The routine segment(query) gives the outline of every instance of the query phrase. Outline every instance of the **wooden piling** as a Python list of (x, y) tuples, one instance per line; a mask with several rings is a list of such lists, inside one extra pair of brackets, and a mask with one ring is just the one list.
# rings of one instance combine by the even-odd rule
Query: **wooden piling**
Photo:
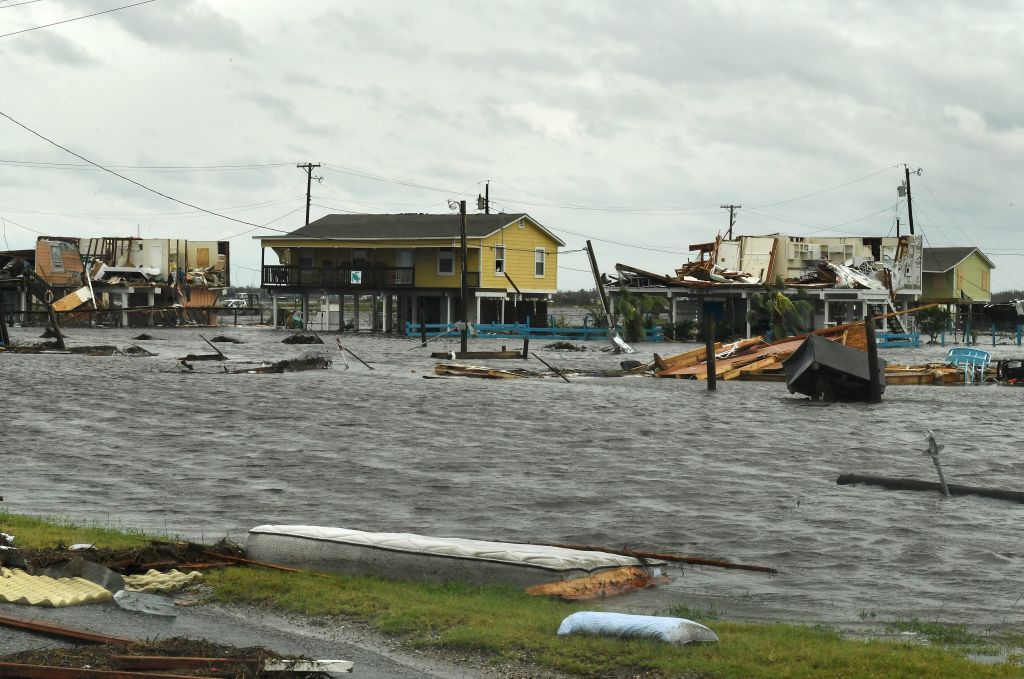
[(714, 339), (715, 325), (714, 318), (706, 313), (706, 309), (702, 309), (702, 313), (704, 317), (704, 327), (707, 374), (707, 391), (715, 391), (717, 386), (716, 381), (716, 371)]
[(869, 381), (869, 402), (874, 403), (880, 403), (882, 393), (879, 374), (878, 352), (874, 324), (874, 319), (869, 312), (864, 319), (867, 346)]

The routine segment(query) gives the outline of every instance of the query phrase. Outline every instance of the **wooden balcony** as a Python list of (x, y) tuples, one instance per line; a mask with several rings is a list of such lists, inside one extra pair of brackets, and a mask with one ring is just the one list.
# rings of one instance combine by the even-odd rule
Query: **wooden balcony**
[[(327, 268), (280, 265), (264, 265), (262, 271), (261, 285), (265, 288), (315, 289), (324, 290), (354, 290), (358, 289), (381, 290), (396, 288), (412, 288), (415, 284), (415, 269), (411, 267), (369, 267), (354, 269), (350, 267), (338, 268)], [(468, 286), (474, 288), (479, 287), (479, 272), (467, 272)], [(457, 275), (454, 279), (457, 285), (459, 280)]]

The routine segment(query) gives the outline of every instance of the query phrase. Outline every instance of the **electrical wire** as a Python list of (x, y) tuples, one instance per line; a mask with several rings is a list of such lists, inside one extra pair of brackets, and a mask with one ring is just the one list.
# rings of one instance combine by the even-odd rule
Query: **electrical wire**
[[(263, 164), (217, 165), (201, 166), (173, 166), (106, 165), (107, 168), (128, 171), (167, 172), (201, 172), (251, 170), (284, 167), (290, 166), (292, 163), (265, 163)], [(101, 169), (89, 164), (61, 163), (55, 163), (39, 161), (23, 161), (11, 159), (0, 159), (0, 165), (6, 165), (14, 167), (26, 167), (36, 169), (44, 169), (82, 171), (100, 171)]]
[(780, 201), (753, 206), (747, 209), (761, 209), (767, 207), (771, 207), (801, 200), (819, 195), (848, 186), (878, 175), (900, 166), (900, 164), (896, 164), (847, 182), (834, 186), (811, 193)]
[(0, 38), (3, 38), (23, 33), (41, 29), (72, 22), (134, 7), (154, 2), (157, 0), (142, 0), (142, 1), (86, 15), (76, 17), (20, 30), (11, 32), (4, 34), (0, 34)]
[(28, 0), (12, 5), (6, 5), (0, 6), (0, 9), (7, 9), (42, 1), (40, 0)]
[[(27, 131), (54, 146), (90, 164), (145, 190), (172, 201), (214, 216), (255, 227), (260, 225), (209, 210), (159, 191), (97, 163), (65, 147), (31, 128), (1, 110), (0, 115)], [(152, 2), (156, 0), (145, 0), (145, 2)]]

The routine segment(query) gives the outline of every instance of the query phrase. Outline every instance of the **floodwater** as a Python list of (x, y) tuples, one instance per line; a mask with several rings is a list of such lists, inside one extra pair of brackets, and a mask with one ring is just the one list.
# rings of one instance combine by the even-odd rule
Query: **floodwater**
[[(159, 341), (137, 342), (160, 356), (141, 358), (0, 354), (4, 407), (0, 419), (0, 492), (9, 511), (68, 517), (210, 540), (226, 536), (243, 542), (246, 529), (262, 523), (300, 523), (500, 540), (621, 545), (773, 566), (780, 575), (688, 568), (668, 586), (606, 602), (624, 610), (663, 612), (675, 602), (697, 602), (749, 618), (831, 622), (907, 618), (991, 625), (1024, 623), (1024, 587), (1021, 583), (1023, 506), (1003, 501), (834, 484), (843, 472), (935, 479), (922, 434), (932, 428), (941, 444), (947, 481), (1020, 490), (1024, 463), (1019, 426), (1024, 389), (1004, 387), (889, 387), (882, 404), (815, 404), (788, 393), (782, 383), (723, 383), (711, 394), (702, 382), (638, 377), (510, 380), (426, 379), (436, 362), (412, 340), (343, 334), (344, 344), (375, 367), (372, 372), (348, 356), (349, 370), (334, 346), (281, 345), (284, 330), (222, 328), (246, 343), (218, 345), (234, 362), (297, 357), (308, 351), (329, 352), (335, 361), (330, 370), (274, 375), (226, 375), (218, 363), (196, 363), (196, 373), (180, 373), (174, 357), (210, 351), (198, 336), (218, 330), (154, 329)], [(556, 367), (607, 369), (622, 358), (597, 350), (575, 353), (544, 350), (537, 340), (532, 348)], [(140, 330), (70, 329), (69, 343), (127, 345)], [(938, 360), (945, 349), (883, 351), (883, 357), (902, 362)], [(640, 345), (639, 359), (686, 349), (678, 345)], [(15, 340), (34, 341), (40, 328), (12, 329)], [(996, 357), (1021, 357), (1015, 345), (994, 348)], [(492, 363), (542, 368), (535, 359)], [(501, 342), (473, 340), (473, 348), (496, 349)], [(456, 348), (457, 341), (440, 340), (430, 348)]]

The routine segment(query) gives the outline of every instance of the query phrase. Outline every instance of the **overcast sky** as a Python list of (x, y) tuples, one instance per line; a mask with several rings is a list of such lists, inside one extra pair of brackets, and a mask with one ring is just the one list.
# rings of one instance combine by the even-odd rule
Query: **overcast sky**
[[(912, 178), (915, 224), (930, 246), (978, 245), (996, 261), (993, 289), (1024, 288), (1024, 236), (1019, 235), (1024, 169), (1024, 5), (1016, 2), (600, 2), (417, 2), (317, 0), (159, 0), (115, 12), (0, 38), (0, 111), (55, 142), (164, 194), (277, 232), (195, 211), (100, 170), (78, 167), (83, 161), (0, 117), (0, 215), (6, 220), (1, 248), (31, 248), (37, 234), (231, 239), (235, 283), (258, 285), (259, 245), (250, 236), (291, 231), (304, 223), (305, 175), (295, 164), (319, 161), (311, 219), (335, 212), (446, 212), (448, 198), (474, 199), (489, 178), (494, 210), (529, 213), (577, 250), (591, 237), (603, 271), (620, 262), (666, 274), (688, 259), (688, 244), (711, 240), (729, 225), (723, 203), (739, 204), (737, 234), (892, 235), (897, 217), (906, 231), (906, 205), (896, 197), (905, 163), (924, 172)], [(0, 0), (0, 35), (130, 4), (133, 0)], [(592, 287), (584, 253), (560, 256), (559, 288)]]

